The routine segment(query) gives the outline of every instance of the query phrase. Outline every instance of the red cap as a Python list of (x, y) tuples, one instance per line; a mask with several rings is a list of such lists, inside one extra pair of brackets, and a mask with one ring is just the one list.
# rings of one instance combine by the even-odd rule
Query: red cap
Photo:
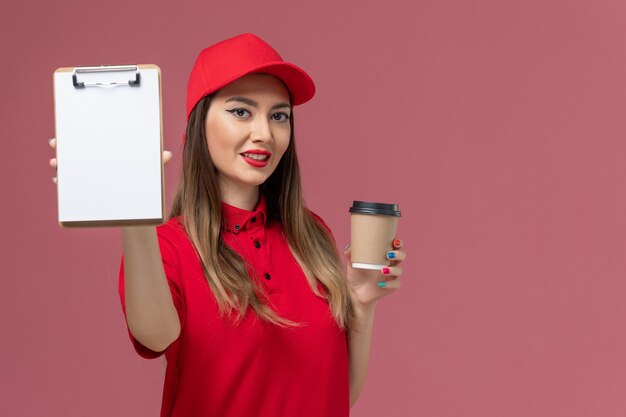
[(205, 96), (214, 92), (243, 76), (252, 73), (264, 73), (276, 76), (285, 83), (291, 94), (292, 106), (302, 104), (310, 100), (315, 92), (315, 86), (309, 75), (303, 70), (294, 64), (283, 61), (281, 57), (271, 46), (254, 34), (246, 33), (219, 42), (201, 51), (197, 58), (189, 78), (187, 94), (187, 121), (196, 104)]

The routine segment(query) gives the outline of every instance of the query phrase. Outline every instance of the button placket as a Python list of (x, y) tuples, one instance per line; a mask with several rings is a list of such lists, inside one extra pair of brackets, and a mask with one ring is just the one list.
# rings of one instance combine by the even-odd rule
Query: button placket
[(260, 254), (258, 249), (254, 248), (251, 244), (255, 239), (255, 231), (245, 227), (240, 230), (240, 232), (234, 233), (234, 239), (240, 248), (242, 252), (247, 254), (246, 256), (250, 261), (251, 265), (250, 272), (252, 277), (265, 288), (268, 293), (271, 292), (271, 288), (267, 285), (267, 281), (264, 276), (266, 268), (263, 259), (263, 255)]
[(265, 233), (265, 227), (261, 226), (254, 228), (254, 232), (250, 237), (253, 248), (252, 249), (256, 256), (258, 272), (265, 288), (271, 293), (275, 292), (276, 288), (272, 274), (273, 274), (271, 267), (269, 248)]
[(266, 245), (265, 233), (264, 232), (264, 227), (260, 226), (252, 228), (251, 232), (252, 232), (250, 236), (252, 245), (256, 248), (256, 252), (258, 252), (258, 250), (263, 249)]

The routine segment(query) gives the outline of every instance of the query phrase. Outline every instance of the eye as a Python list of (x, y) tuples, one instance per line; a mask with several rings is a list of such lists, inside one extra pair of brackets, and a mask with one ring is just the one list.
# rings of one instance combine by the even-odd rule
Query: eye
[(281, 112), (280, 113), (276, 113), (273, 115), (272, 116), (273, 119), (279, 122), (285, 122), (289, 119), (289, 115), (285, 113)]
[(236, 109), (228, 110), (227, 111), (239, 118), (243, 118), (249, 116), (250, 114), (251, 113), (247, 110), (242, 108), (234, 108)]

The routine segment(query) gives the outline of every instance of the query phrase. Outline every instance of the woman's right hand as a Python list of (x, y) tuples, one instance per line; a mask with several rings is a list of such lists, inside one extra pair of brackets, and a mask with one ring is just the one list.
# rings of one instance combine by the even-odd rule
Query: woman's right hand
[[(179, 319), (165, 274), (160, 252), (157, 233), (155, 226), (128, 226), (122, 228), (124, 263), (125, 306), (128, 328), (136, 339), (149, 349), (158, 352), (165, 350), (171, 343), (179, 337), (181, 327)], [(172, 152), (164, 151), (162, 157), (164, 165), (172, 159)], [(56, 157), (49, 160), (50, 166), (56, 170), (58, 165)], [(51, 148), (56, 151), (56, 138), (51, 138), (49, 142)], [(56, 185), (57, 181), (56, 174), (52, 179)]]
[[(172, 158), (172, 154), (171, 152), (166, 150), (167, 151), (163, 151), (163, 161), (164, 165), (168, 163)], [(56, 157), (51, 159), (50, 158), (49, 163), (50, 167), (54, 168), (56, 173), (57, 165), (57, 161)], [(51, 148), (56, 151), (56, 138), (53, 138), (48, 140)], [(52, 181), (56, 184), (57, 183), (57, 179), (56, 175), (52, 177)]]

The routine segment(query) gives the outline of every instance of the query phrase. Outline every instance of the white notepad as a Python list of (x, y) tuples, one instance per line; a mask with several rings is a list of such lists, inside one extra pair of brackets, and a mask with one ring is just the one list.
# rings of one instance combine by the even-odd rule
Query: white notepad
[(55, 125), (59, 224), (64, 227), (78, 227), (161, 224), (165, 216), (162, 153), (162, 125), (160, 69), (154, 65), (138, 65), (134, 66), (116, 66), (61, 68), (54, 71)]

